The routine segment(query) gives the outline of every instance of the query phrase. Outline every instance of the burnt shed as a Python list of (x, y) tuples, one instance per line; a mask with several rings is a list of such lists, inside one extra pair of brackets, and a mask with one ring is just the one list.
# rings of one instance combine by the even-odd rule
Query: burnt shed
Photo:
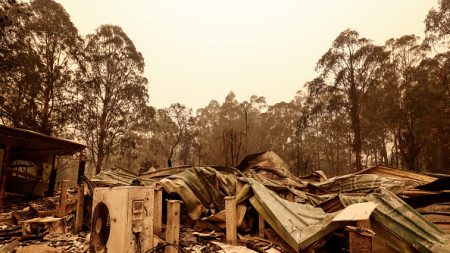
[[(79, 153), (79, 162), (78, 171), (78, 176), (79, 180), (84, 173), (85, 162), (83, 158), (83, 151), (86, 146), (73, 141), (55, 137), (24, 129), (0, 125), (0, 151), (1, 177), (0, 208), (3, 209), (3, 200), (6, 192), (19, 193), (24, 194), (28, 189), (30, 194), (37, 188), (45, 188), (41, 192), (48, 196), (53, 196), (56, 179), (57, 169), (55, 165), (56, 158), (59, 156), (67, 156)], [(43, 174), (49, 175), (44, 178)]]

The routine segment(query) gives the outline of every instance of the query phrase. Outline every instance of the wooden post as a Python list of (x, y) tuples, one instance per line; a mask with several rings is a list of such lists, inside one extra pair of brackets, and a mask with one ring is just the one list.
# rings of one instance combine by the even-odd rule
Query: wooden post
[(235, 196), (226, 196), (225, 199), (226, 220), (226, 240), (227, 244), (236, 245), (237, 243), (237, 231), (236, 210), (236, 205)]
[[(373, 236), (371, 235), (367, 235), (363, 234), (353, 231), (349, 231), (350, 253), (372, 253), (372, 242)], [(357, 228), (363, 229), (370, 230), (371, 226), (370, 225), (370, 220), (359, 220), (361, 221), (357, 221)]]
[(153, 228), (154, 234), (161, 238), (162, 235), (162, 206), (163, 202), (162, 195), (162, 190), (160, 189), (155, 189), (154, 192), (154, 200), (153, 219)]
[(67, 196), (68, 180), (63, 180), (61, 184), (61, 189), (60, 202), (59, 207), (57, 211), (57, 217), (61, 218), (65, 216), (66, 209), (67, 203)]
[(77, 232), (81, 231), (83, 227), (84, 207), (84, 184), (80, 184), (82, 185), (77, 186), (78, 190), (77, 209), (76, 213), (75, 228), (75, 232)]
[[(167, 203), (167, 213), (166, 236), (166, 242), (172, 244), (178, 245), (179, 241), (179, 234), (180, 212), (180, 207), (181, 201), (177, 200), (169, 200)], [(177, 253), (178, 251), (176, 247), (169, 245), (165, 247), (165, 253)]]
[(77, 180), (77, 184), (81, 184), (82, 182), (82, 176), (84, 176), (85, 170), (86, 161), (84, 159), (83, 155), (83, 151), (80, 151), (79, 158), (79, 164)]
[(258, 214), (258, 235), (260, 238), (264, 238), (265, 234), (264, 232), (265, 228), (265, 221), (262, 215), (260, 214)]
[(46, 196), (49, 197), (53, 197), (54, 195), (55, 185), (57, 172), (55, 166), (56, 155), (53, 155), (52, 159), (51, 172), (50, 174), (48, 188)]
[(7, 178), (9, 161), (10, 157), (10, 147), (11, 146), (7, 145), (4, 152), (3, 157), (1, 172), (1, 181), (0, 200), (0, 210), (3, 211), (4, 209), (4, 198), (6, 190)]

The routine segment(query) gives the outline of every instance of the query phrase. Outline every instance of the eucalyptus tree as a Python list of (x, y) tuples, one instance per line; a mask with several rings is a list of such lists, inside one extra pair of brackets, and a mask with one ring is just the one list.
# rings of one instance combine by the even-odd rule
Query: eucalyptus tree
[(221, 145), (218, 145), (221, 139), (219, 132), (219, 114), (221, 107), (218, 101), (214, 100), (211, 100), (208, 105), (204, 107), (197, 110), (196, 115), (197, 128), (200, 134), (198, 140), (196, 151), (199, 164), (218, 164), (224, 160), (221, 158), (222, 154), (221, 149)]
[(434, 140), (439, 145), (428, 145), (429, 154), (434, 157), (428, 167), (433, 168), (440, 168), (440, 171), (448, 172), (450, 165), (450, 133), (450, 120), (448, 116), (450, 109), (450, 18), (450, 0), (439, 0), (438, 9), (430, 9), (425, 21), (426, 26), (425, 33), (426, 35), (425, 42), (434, 48), (439, 47), (441, 51), (437, 51), (435, 56), (421, 65), (419, 70), (423, 73), (424, 81), (427, 84), (431, 84), (431, 91), (434, 91), (438, 99), (433, 100), (438, 106), (438, 111), (436, 111), (433, 129)]
[(241, 111), (244, 122), (245, 128), (245, 143), (243, 152), (245, 157), (250, 152), (254, 152), (252, 142), (252, 131), (256, 126), (255, 124), (261, 112), (262, 111), (267, 109), (267, 105), (265, 97), (262, 96), (252, 95), (248, 101), (244, 101), (240, 103)]
[(224, 102), (221, 106), (219, 113), (219, 128), (218, 128), (221, 140), (222, 155), (224, 164), (228, 166), (234, 166), (239, 162), (239, 158), (243, 149), (245, 138), (245, 121), (242, 116), (241, 107), (236, 97), (235, 93), (231, 91), (225, 98)]
[(331, 175), (341, 174), (347, 172), (346, 168), (351, 167), (351, 159), (347, 159), (351, 153), (350, 147), (352, 146), (350, 117), (348, 114), (346, 95), (344, 90), (336, 88), (335, 86), (327, 85), (324, 79), (319, 77), (305, 84), (308, 89), (308, 95), (305, 101), (305, 105), (302, 111), (299, 131), (301, 131), (304, 139), (303, 143), (307, 146), (307, 150), (309, 150), (311, 167), (317, 170), (322, 170)]
[(12, 68), (2, 76), (2, 85), (5, 89), (1, 116), (14, 126), (27, 128), (48, 134), (60, 131), (68, 124), (71, 114), (74, 88), (72, 80), (76, 60), (82, 41), (77, 29), (71, 21), (69, 15), (65, 10), (62, 5), (52, 0), (32, 0), (29, 5), (29, 9), (24, 9), (16, 13), (16, 30), (8, 30), (9, 40), (15, 42), (10, 49), (9, 54), (5, 59)]
[[(370, 40), (360, 37), (358, 32), (349, 29), (342, 32), (334, 41), (331, 47), (321, 58), (316, 65), (321, 77), (325, 82), (317, 83), (320, 86), (333, 86), (335, 91), (344, 95), (344, 106), (349, 117), (353, 134), (352, 146), (355, 158), (354, 167), (357, 170), (362, 170), (362, 165), (361, 161), (362, 155), (361, 118), (361, 107), (369, 88), (379, 83), (382, 76), (382, 63), (387, 60), (388, 55), (384, 48), (379, 46), (373, 45)], [(316, 87), (315, 89), (320, 89), (320, 87)]]
[(179, 103), (171, 104), (169, 108), (167, 108), (167, 112), (169, 116), (176, 125), (176, 130), (173, 134), (173, 140), (170, 144), (170, 150), (167, 158), (169, 167), (173, 166), (172, 165), (172, 160), (174, 157), (176, 151), (184, 147), (184, 152), (181, 152), (183, 157), (182, 161), (187, 161), (187, 157), (189, 156), (189, 151), (185, 151), (191, 148), (189, 144), (191, 144), (192, 132), (190, 133), (191, 127), (194, 123), (194, 119), (192, 115), (192, 109), (185, 106)]
[(150, 130), (148, 136), (144, 142), (144, 149), (146, 153), (146, 157), (144, 159), (146, 162), (156, 168), (163, 167), (167, 167), (172, 147), (177, 140), (178, 127), (171, 116), (170, 116), (167, 108), (163, 108), (157, 110), (150, 126)]
[(137, 50), (132, 41), (120, 27), (112, 25), (102, 25), (92, 34), (87, 35), (86, 42), (77, 75), (78, 108), (78, 119), (75, 123), (81, 137), (87, 143), (92, 158), (95, 163), (96, 175), (100, 172), (105, 160), (113, 151), (115, 145), (122, 136), (131, 131), (135, 131), (147, 123), (154, 113), (153, 109), (147, 105), (148, 99), (148, 80), (143, 76), (144, 70), (144, 59), (141, 53)]
[[(391, 155), (395, 162), (395, 166), (402, 166), (402, 163), (406, 165), (409, 169), (417, 169), (417, 158), (424, 144), (425, 139), (423, 134), (418, 134), (416, 125), (418, 118), (417, 111), (409, 103), (416, 93), (411, 93), (417, 85), (417, 68), (426, 57), (428, 47), (420, 44), (420, 38), (415, 35), (405, 35), (399, 38), (390, 39), (386, 42), (385, 46), (389, 53), (389, 57), (391, 65), (392, 75), (383, 82), (382, 93), (377, 96), (385, 102), (382, 110), (374, 111), (373, 116), (378, 115), (380, 121), (385, 123), (386, 129), (393, 137), (394, 149)], [(399, 159), (404, 162), (399, 163)]]
[(432, 58), (428, 58), (422, 61), (416, 69), (414, 73), (414, 84), (406, 92), (405, 109), (407, 116), (411, 119), (406, 126), (411, 140), (406, 143), (416, 148), (410, 149), (417, 152), (412, 154), (411, 159), (407, 160), (409, 167), (416, 169), (429, 169), (427, 170), (443, 173), (447, 173), (450, 165), (450, 160), (449, 156), (450, 148), (450, 117), (448, 116), (450, 111), (450, 65), (449, 56), (445, 54), (438, 54)]
[(431, 9), (428, 14), (425, 21), (426, 29), (425, 28), (426, 36), (425, 42), (432, 45), (438, 45), (443, 46), (446, 50), (450, 49), (450, 0), (439, 0), (439, 4), (438, 9)]
[(26, 91), (32, 88), (29, 81), (33, 73), (34, 66), (36, 62), (32, 57), (28, 57), (28, 50), (25, 39), (27, 34), (25, 27), (26, 23), (29, 22), (29, 13), (31, 13), (29, 4), (6, 0), (0, 0), (0, 87), (2, 88), (0, 94), (0, 119), (3, 124), (18, 127), (23, 127), (28, 125), (30, 118), (27, 112), (27, 102), (30, 98)]

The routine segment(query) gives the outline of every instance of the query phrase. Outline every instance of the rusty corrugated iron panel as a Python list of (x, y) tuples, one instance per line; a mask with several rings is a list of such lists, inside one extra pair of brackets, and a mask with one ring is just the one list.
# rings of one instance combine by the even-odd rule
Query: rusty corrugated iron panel
[[(450, 236), (433, 224), (425, 219), (422, 215), (394, 194), (386, 189), (380, 188), (379, 193), (373, 193), (361, 198), (342, 195), (340, 197), (343, 204), (347, 206), (351, 204), (370, 201), (379, 204), (371, 216), (379, 225), (388, 230), (402, 241), (406, 242), (419, 252), (429, 253), (434, 252), (450, 252)], [(385, 238), (391, 240), (394, 238)]]

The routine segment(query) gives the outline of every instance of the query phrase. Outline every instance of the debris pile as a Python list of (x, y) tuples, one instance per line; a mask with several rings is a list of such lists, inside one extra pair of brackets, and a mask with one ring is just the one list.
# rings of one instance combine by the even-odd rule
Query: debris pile
[[(104, 185), (130, 185), (132, 181), (155, 185), (163, 190), (165, 199), (182, 199), (182, 210), (186, 217), (181, 221), (182, 233), (180, 237), (180, 245), (193, 252), (205, 246), (205, 242), (219, 241), (225, 243), (226, 215), (224, 197), (235, 196), (236, 206), (236, 223), (238, 230), (238, 244), (259, 252), (318, 252), (349, 251), (351, 234), (361, 234), (371, 238), (373, 252), (450, 252), (449, 215), (450, 199), (448, 195), (449, 175), (440, 175), (442, 178), (381, 166), (377, 166), (355, 173), (329, 178), (321, 171), (299, 177), (292, 175), (287, 165), (274, 152), (264, 152), (246, 157), (235, 169), (221, 166), (197, 167), (185, 166), (154, 171), (138, 175), (127, 174), (127, 178), (121, 177), (122, 171), (104, 171), (92, 180), (93, 184)], [(365, 203), (375, 203), (372, 210), (351, 208), (354, 204)], [(365, 227), (358, 217), (361, 212), (366, 212), (369, 225)], [(192, 235), (203, 240), (191, 240)], [(335, 218), (339, 214), (347, 219)]]
[[(83, 252), (87, 252), (89, 248), (86, 231), (75, 233), (74, 228), (74, 217), (77, 192), (73, 188), (66, 191), (66, 203), (62, 205), (60, 200), (62, 199), (60, 194), (54, 198), (47, 198), (39, 199), (33, 198), (29, 199), (15, 195), (6, 195), (5, 211), (0, 216), (0, 252)], [(59, 217), (55, 217), (62, 206), (65, 206), (64, 211), (60, 211)]]
[[(104, 171), (91, 180), (85, 179), (86, 191), (83, 195), (85, 219), (84, 228), (94, 229), (98, 235), (102, 235), (104, 224), (90, 224), (91, 205), (93, 189), (97, 187), (110, 187), (136, 185), (151, 185), (155, 191), (153, 214), (160, 213), (153, 217), (153, 252), (163, 252), (166, 247), (183, 252), (270, 252), (450, 252), (450, 175), (433, 176), (381, 166), (377, 166), (355, 173), (329, 178), (321, 171), (299, 177), (294, 176), (282, 159), (271, 151), (247, 156), (236, 168), (220, 166), (184, 166), (157, 170), (137, 175), (119, 169)], [(13, 208), (1, 214), (0, 252), (11, 248), (20, 252), (33, 252), (26, 247), (52, 247), (48, 252), (89, 252), (90, 236), (87, 230), (78, 232), (76, 219), (77, 189), (68, 189), (66, 194), (58, 198), (33, 201), (27, 205)], [(174, 238), (168, 221), (173, 218), (165, 207), (174, 201), (179, 203), (179, 227)], [(133, 231), (140, 231), (139, 213), (132, 211)]]

